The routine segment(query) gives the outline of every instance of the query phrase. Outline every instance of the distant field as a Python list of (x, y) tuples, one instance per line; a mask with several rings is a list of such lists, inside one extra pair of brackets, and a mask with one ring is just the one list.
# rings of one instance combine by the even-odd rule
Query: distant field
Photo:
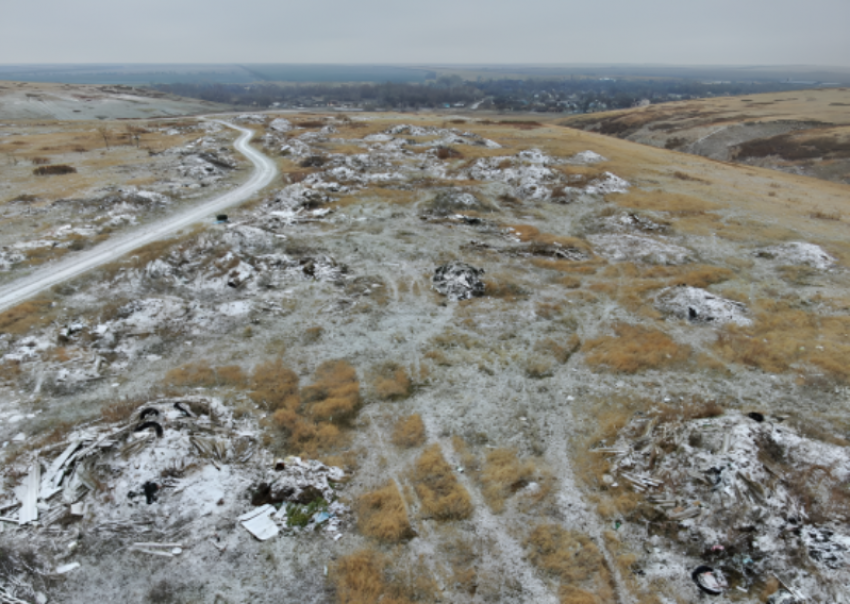
[(137, 85), (183, 83), (210, 83), (245, 84), (260, 81), (320, 82), (421, 82), (434, 77), (434, 73), (426, 69), (399, 66), (359, 65), (236, 64), (188, 65), (132, 64), (123, 65), (0, 65), (0, 80), (81, 84), (116, 84)]
[(831, 88), (827, 89), (768, 93), (756, 95), (703, 99), (653, 105), (641, 108), (573, 116), (561, 122), (565, 125), (642, 143), (695, 154), (721, 161), (732, 161), (806, 175), (838, 182), (850, 182), (850, 88)]

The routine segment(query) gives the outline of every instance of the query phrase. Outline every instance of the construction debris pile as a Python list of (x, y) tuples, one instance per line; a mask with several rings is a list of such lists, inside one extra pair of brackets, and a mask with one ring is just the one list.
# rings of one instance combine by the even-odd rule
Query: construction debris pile
[[(651, 578), (668, 576), (676, 568), (664, 546), (703, 563), (692, 576), (704, 592), (734, 590), (745, 592), (773, 576), (796, 601), (850, 602), (850, 533), (847, 529), (850, 469), (850, 455), (845, 447), (805, 438), (781, 417), (770, 417), (758, 412), (729, 412), (720, 416), (687, 420), (665, 420), (665, 415), (639, 417), (626, 426), (610, 446), (595, 449), (591, 453), (610, 456), (610, 467), (601, 479), (608, 491), (631, 488), (645, 499), (626, 523), (645, 523), (649, 533), (650, 555), (641, 571)], [(645, 545), (648, 535), (633, 535)]]
[(484, 295), (484, 284), (480, 278), (484, 273), (484, 269), (479, 269), (464, 263), (454, 262), (436, 268), (432, 281), (436, 291), (454, 301), (464, 300)]
[[(280, 529), (320, 530), (336, 539), (341, 538), (348, 508), (336, 500), (336, 487), (346, 478), (342, 470), (313, 461), (290, 458), (276, 463), (270, 453), (260, 447), (256, 430), (247, 419), (237, 423), (219, 400), (199, 397), (159, 399), (133, 410), (130, 420), (116, 424), (94, 424), (72, 431), (63, 442), (33, 451), (3, 468), (0, 495), (0, 528), (17, 544), (25, 537), (53, 562), (48, 574), (63, 574), (78, 569), (87, 552), (79, 544), (80, 535), (86, 534), (85, 544), (92, 546), (91, 538), (110, 541), (142, 555), (169, 557), (190, 555), (192, 548), (207, 540), (223, 553), (230, 544), (251, 534), (262, 541), (277, 535)], [(232, 529), (225, 534), (216, 518), (233, 520)], [(9, 582), (0, 571), (0, 585)], [(238, 522), (248, 531), (235, 530)]]

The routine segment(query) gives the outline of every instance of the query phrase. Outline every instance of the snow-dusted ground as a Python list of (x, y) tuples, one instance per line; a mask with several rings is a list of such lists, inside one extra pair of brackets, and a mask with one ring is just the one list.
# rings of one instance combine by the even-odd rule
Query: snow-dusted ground
[[(820, 458), (840, 481), (847, 481), (845, 450), (787, 427), (783, 418), (794, 413), (833, 415), (847, 406), (841, 384), (811, 389), (794, 374), (769, 374), (744, 366), (709, 372), (690, 362), (679, 368), (617, 375), (589, 367), (581, 347), (568, 354), (571, 338), (594, 339), (616, 322), (653, 325), (703, 354), (722, 330), (754, 320), (747, 307), (720, 294), (728, 286), (757, 297), (793, 291), (776, 282), (776, 266), (791, 263), (746, 243), (677, 233), (671, 214), (623, 210), (611, 202), (628, 186), (610, 172), (577, 188), (569, 165), (602, 161), (587, 152), (562, 159), (538, 149), (498, 149), (476, 135), (430, 125), (400, 124), (365, 136), (336, 119), (306, 134), (293, 120), (268, 128), (262, 142), (286, 162), (307, 163), (249, 207), (231, 210), (229, 222), (186, 237), (146, 264), (128, 264), (102, 281), (77, 282), (55, 298), (54, 319), (23, 334), (0, 334), (1, 366), (0, 443), (11, 452), (58, 421), (89, 422), (101, 406), (127, 399), (158, 406), (167, 420), (161, 440), (147, 430), (123, 434), (98, 458), (115, 470), (106, 491), (92, 495), (82, 519), (0, 532), (0, 544), (21, 543), (17, 535), (38, 535), (49, 570), (79, 561), (56, 586), (33, 585), (58, 601), (82, 604), (93, 598), (143, 601), (170, 596), (177, 601), (333, 602), (333, 561), (363, 546), (392, 551), (392, 569), (433, 579), (444, 601), (557, 602), (559, 584), (527, 558), (526, 536), (539, 523), (554, 523), (589, 536), (603, 555), (620, 602), (637, 601), (633, 586), (668, 603), (699, 598), (689, 573), (706, 560), (703, 545), (743, 549), (721, 531), (725, 511), (714, 503), (711, 486), (688, 474), (721, 466), (722, 499), (733, 492), (746, 520), (760, 539), (746, 551), (755, 566), (776, 574), (813, 599), (830, 592), (830, 581), (794, 573), (787, 554), (769, 549), (793, 530), (770, 519), (800, 504), (762, 468), (755, 446), (769, 435), (785, 449), (792, 474)], [(343, 358), (355, 365), (364, 405), (345, 433), (351, 439), (342, 449), (357, 460), (339, 494), (348, 503), (391, 480), (400, 487), (415, 536), (396, 547), (379, 545), (340, 523), (341, 539), (324, 529), (285, 535), (281, 518), (261, 516), (256, 524), (277, 535), (262, 543), (250, 535), (239, 515), (263, 509), (250, 503), (250, 485), (274, 475), (273, 460), (261, 441), (250, 461), (232, 453), (266, 436), (278, 455), (299, 454), (270, 423), (271, 418), (238, 387), (190, 391), (187, 398), (208, 400), (217, 413), (186, 419), (160, 392), (165, 372), (190, 360), (250, 368), (279, 356), (306, 387), (323, 361)], [(698, 398), (722, 400), (727, 415), (650, 432), (654, 439), (668, 433), (658, 465), (671, 473), (664, 489), (645, 494), (675, 499), (672, 513), (718, 510), (714, 516), (669, 519), (669, 536), (633, 516), (618, 518), (619, 546), (607, 533), (618, 525), (602, 520), (573, 464), (580, 446), (612, 409), (626, 408), (633, 401), (687, 401)], [(410, 472), (422, 448), (402, 449), (391, 442), (395, 421), (413, 412), (423, 416), (426, 445), (437, 444), (475, 504), (472, 516), (464, 521), (438, 521), (423, 512)], [(636, 312), (618, 304), (616, 289), (642, 270), (674, 276), (696, 261), (721, 265), (733, 257), (737, 273), (720, 287), (651, 289)], [(503, 512), (493, 511), (479, 473), (488, 454), (498, 447), (514, 448), (552, 482), (510, 485)], [(803, 520), (798, 537), (802, 562), (822, 571), (845, 541), (840, 527)], [(179, 458), (193, 465), (150, 506), (123, 498)], [(404, 368), (414, 383), (409, 399), (385, 401), (376, 396), (371, 376), (388, 363)], [(622, 471), (654, 477), (643, 448), (626, 432), (611, 448), (629, 445)], [(446, 560), (467, 551), (476, 577), (476, 595), (459, 587)], [(131, 543), (176, 539), (185, 547), (171, 558), (138, 551)], [(0, 503), (13, 498), (35, 451), (18, 458), (14, 479), (0, 484)], [(844, 288), (842, 270), (823, 270), (803, 294), (814, 299), (816, 288)], [(441, 145), (467, 152), (484, 147), (499, 158), (439, 158)], [(202, 452), (189, 438), (199, 436), (226, 444), (226, 453)], [(54, 449), (38, 448), (46, 471), (66, 448), (64, 439)], [(757, 603), (760, 586), (739, 582), (740, 601)], [(78, 434), (106, 434), (116, 425), (96, 423), (76, 427)], [(744, 415), (754, 404), (770, 419), (760, 424)], [(752, 275), (770, 275), (770, 293), (751, 282)], [(248, 113), (238, 121), (259, 125), (271, 120)], [(632, 568), (617, 565), (623, 552), (637, 556)], [(620, 488), (630, 488), (621, 470), (613, 471)], [(765, 495), (746, 481), (770, 486)], [(333, 145), (344, 144), (355, 152), (335, 152)]]

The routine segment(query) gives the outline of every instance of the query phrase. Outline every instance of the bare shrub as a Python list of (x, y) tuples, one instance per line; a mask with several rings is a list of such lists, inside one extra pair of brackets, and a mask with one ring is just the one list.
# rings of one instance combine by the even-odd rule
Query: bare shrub
[(425, 450), (416, 462), (414, 472), (415, 488), (422, 504), (423, 511), (427, 514), (440, 520), (454, 520), (467, 518), (471, 515), (473, 508), (468, 492), (457, 480), (453, 473), (451, 468), (444, 458), (438, 444), (435, 444)]
[(61, 164), (55, 165), (45, 165), (38, 167), (33, 170), (33, 174), (37, 176), (58, 175), (63, 175), (77, 172), (76, 168), (72, 166)]
[(50, 159), (49, 158), (37, 156), (38, 157), (35, 157), (31, 158), (31, 164), (35, 166), (40, 166), (45, 165), (50, 163)]
[(424, 424), (419, 414), (413, 414), (409, 416), (400, 418), (395, 427), (392, 437), (392, 441), (396, 446), (404, 448), (410, 448), (422, 445), (425, 441), (426, 437)]
[(412, 537), (413, 533), (402, 497), (395, 482), (389, 480), (386, 485), (374, 491), (362, 495), (357, 501), (358, 527), (363, 534), (386, 542), (397, 542)]

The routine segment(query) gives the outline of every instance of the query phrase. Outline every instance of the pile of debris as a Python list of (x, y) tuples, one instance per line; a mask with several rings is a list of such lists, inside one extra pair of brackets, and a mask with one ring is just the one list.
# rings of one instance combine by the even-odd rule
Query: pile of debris
[[(162, 557), (180, 556), (200, 542), (210, 540), (222, 552), (240, 536), (238, 532), (222, 536), (220, 523), (210, 522), (209, 516), (237, 519), (253, 536), (264, 540), (278, 534), (280, 528), (324, 530), (331, 538), (340, 539), (348, 509), (336, 500), (336, 488), (346, 477), (341, 469), (298, 458), (275, 462), (270, 453), (261, 448), (256, 430), (247, 419), (237, 423), (219, 400), (197, 397), (159, 399), (135, 409), (127, 422), (86, 426), (71, 433), (63, 442), (36, 450), (2, 468), (3, 484), (13, 487), (0, 492), (0, 524), (14, 541), (26, 535), (31, 543), (72, 544), (80, 530), (102, 539), (119, 539), (131, 552)], [(54, 573), (60, 574), (80, 568), (79, 561), (70, 560), (68, 546), (53, 553)]]
[(629, 261), (663, 265), (674, 265), (683, 264), (692, 260), (693, 256), (690, 250), (661, 239), (622, 233), (624, 234), (606, 234), (592, 235), (588, 237), (598, 254), (610, 260), (617, 262)]
[(704, 289), (690, 286), (677, 286), (664, 289), (656, 296), (655, 303), (657, 308), (661, 311), (695, 323), (707, 323), (718, 324), (732, 323), (742, 326), (752, 325), (752, 320), (746, 316), (747, 310), (744, 304), (715, 295)]
[(454, 301), (464, 300), (484, 295), (484, 283), (480, 280), (485, 271), (460, 262), (453, 262), (438, 267), (432, 279), (434, 288), (436, 291)]
[(783, 244), (760, 249), (755, 252), (756, 257), (772, 260), (779, 264), (794, 265), (802, 265), (821, 270), (826, 270), (835, 265), (836, 259), (817, 245), (805, 242), (791, 242)]
[[(614, 491), (628, 487), (643, 495), (645, 501), (629, 519), (646, 523), (650, 536), (637, 529), (633, 534), (636, 539), (683, 550), (685, 555), (701, 559), (702, 564), (693, 571), (693, 580), (706, 592), (734, 589), (745, 592), (774, 575), (800, 603), (804, 594), (813, 601), (848, 602), (840, 596), (850, 580), (850, 535), (846, 528), (850, 456), (846, 448), (806, 438), (793, 429), (782, 416), (770, 417), (756, 411), (748, 413), (729, 412), (719, 416), (672, 420), (665, 414), (639, 416), (630, 422), (609, 445), (590, 451), (594, 454), (610, 456), (610, 466), (602, 478), (604, 488)], [(668, 564), (669, 555), (657, 547), (642, 569), (648, 580), (669, 574), (674, 567)]]

